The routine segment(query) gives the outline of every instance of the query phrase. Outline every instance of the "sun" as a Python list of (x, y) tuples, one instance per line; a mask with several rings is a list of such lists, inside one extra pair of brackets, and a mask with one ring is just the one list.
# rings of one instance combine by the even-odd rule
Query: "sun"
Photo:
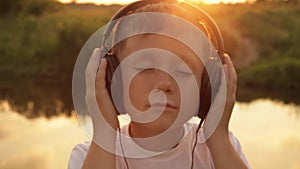
[(194, 3), (199, 3), (203, 1), (201, 0), (177, 0), (180, 1), (184, 1)]
[(198, 3), (215, 4), (222, 3), (220, 2), (225, 3), (243, 3), (247, 1), (245, 0), (178, 0), (180, 1), (184, 1), (193, 3), (197, 4)]
[[(63, 3), (77, 2), (75, 3), (88, 3), (103, 4), (107, 5), (114, 4), (120, 4), (125, 5), (138, 0), (56, 0)], [(245, 0), (177, 0), (180, 1), (185, 1), (190, 2), (195, 4), (200, 3), (213, 4), (217, 4), (221, 2), (224, 3), (242, 3), (247, 1)]]

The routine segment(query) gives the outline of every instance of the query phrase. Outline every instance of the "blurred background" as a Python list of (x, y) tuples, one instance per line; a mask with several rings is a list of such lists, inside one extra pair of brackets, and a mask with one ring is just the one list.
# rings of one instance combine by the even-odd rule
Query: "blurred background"
[[(73, 106), (71, 90), (72, 86), (72, 74), (74, 65), (81, 48), (85, 42), (95, 31), (108, 22), (111, 16), (124, 5), (132, 1), (95, 1), (73, 0), (69, 1), (37, 0), (0, 0), (0, 7), (0, 153), (0, 169), (61, 169), (66, 168), (71, 151), (74, 145), (88, 139), (78, 122)], [(230, 54), (237, 69), (239, 79), (238, 84), (237, 103), (234, 110), (230, 128), (239, 139), (251, 166), (255, 169), (300, 169), (300, 39), (300, 0), (229, 0), (225, 1), (213, 0), (205, 0), (201, 1), (193, 0), (192, 2), (205, 10), (214, 18), (221, 29), (225, 40), (226, 51)]]

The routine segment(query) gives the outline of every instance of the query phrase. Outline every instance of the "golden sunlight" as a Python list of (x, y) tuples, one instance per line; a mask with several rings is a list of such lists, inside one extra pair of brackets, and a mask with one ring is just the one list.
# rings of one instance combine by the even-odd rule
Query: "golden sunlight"
[[(127, 4), (138, 0), (56, 0), (63, 3), (69, 3), (73, 2), (80, 3), (88, 3), (103, 4), (107, 5), (116, 4), (123, 4), (121, 5)], [(193, 3), (198, 3), (203, 2), (208, 4), (212, 4), (223, 3), (243, 3), (247, 1), (248, 0), (181, 0), (183, 1), (187, 1)]]

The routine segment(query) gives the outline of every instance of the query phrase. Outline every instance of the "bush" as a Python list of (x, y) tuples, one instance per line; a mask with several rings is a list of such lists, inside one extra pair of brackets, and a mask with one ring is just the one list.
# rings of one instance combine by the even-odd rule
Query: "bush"
[(0, 15), (3, 16), (10, 15), (14, 16), (19, 15), (30, 15), (39, 16), (47, 12), (60, 9), (59, 8), (59, 4), (56, 1), (52, 0), (13, 0), (15, 1), (7, 0), (1, 0), (0, 3)]
[(295, 27), (299, 26), (293, 21), (298, 17), (293, 10), (289, 11), (282, 9), (276, 9), (268, 8), (264, 10), (254, 11), (249, 11), (243, 15), (241, 15), (238, 21), (239, 28), (243, 32), (245, 36), (255, 40), (256, 43), (259, 44), (259, 49), (260, 57), (267, 58), (279, 57), (283, 56), (285, 52), (289, 49), (292, 44), (291, 37), (293, 36), (292, 31)]
[(268, 89), (278, 89), (282, 88), (287, 89), (300, 89), (300, 59), (294, 60), (296, 59), (290, 58), (285, 58), (281, 59), (273, 60), (269, 62), (262, 62), (252, 66), (249, 69), (241, 71), (239, 74), (239, 83), (241, 86), (252, 87), (252, 88), (261, 87)]

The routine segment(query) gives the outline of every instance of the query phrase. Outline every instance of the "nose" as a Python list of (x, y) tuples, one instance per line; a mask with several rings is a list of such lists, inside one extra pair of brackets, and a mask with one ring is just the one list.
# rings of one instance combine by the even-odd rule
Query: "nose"
[(159, 70), (155, 70), (155, 73), (153, 75), (155, 80), (152, 82), (156, 83), (154, 85), (154, 89), (158, 89), (163, 91), (165, 93), (169, 94), (173, 93), (176, 89), (176, 83), (174, 79), (167, 73), (163, 71)]

